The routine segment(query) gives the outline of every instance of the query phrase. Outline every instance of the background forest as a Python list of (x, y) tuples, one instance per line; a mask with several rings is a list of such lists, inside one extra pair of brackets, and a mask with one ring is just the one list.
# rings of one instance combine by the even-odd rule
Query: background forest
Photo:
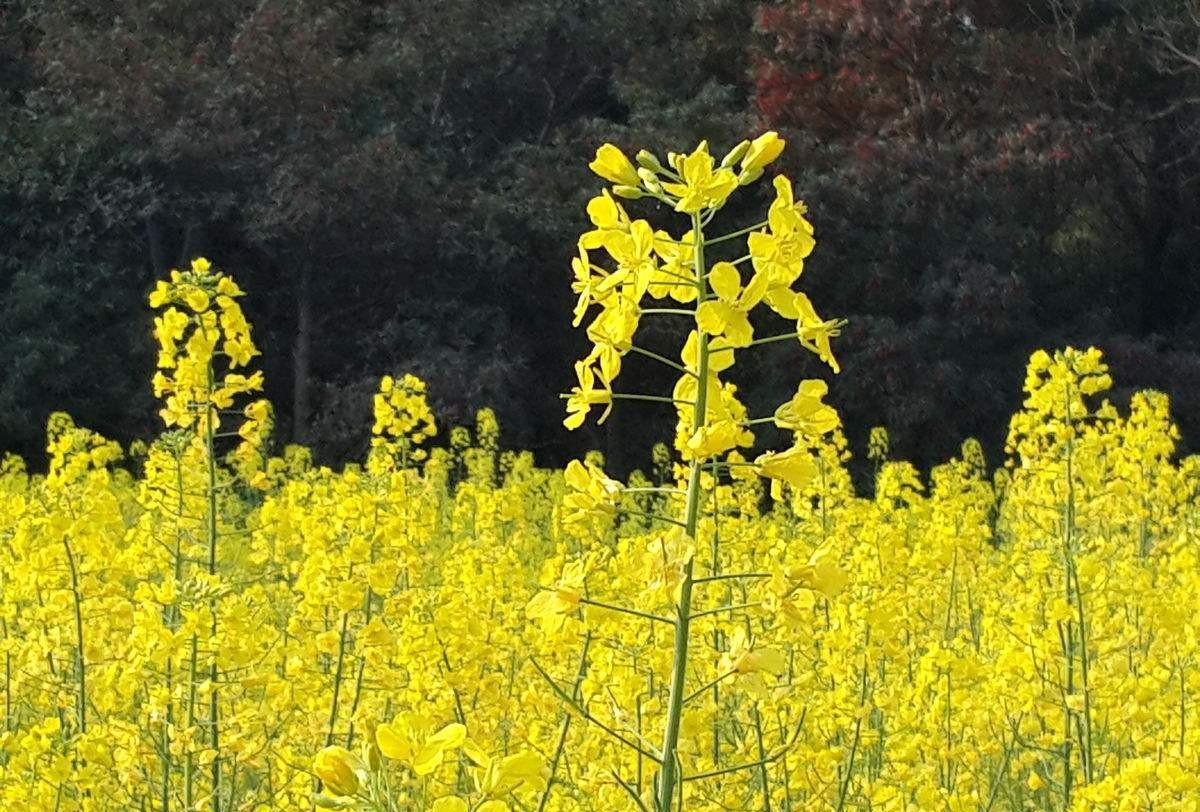
[[(660, 150), (709, 138), (718, 151), (764, 129), (777, 129), (790, 142), (781, 165), (809, 206), (820, 244), (805, 285), (825, 313), (850, 320), (837, 348), (844, 372), (832, 400), (860, 449), (872, 424), (890, 427), (894, 455), (924, 464), (949, 457), (970, 434), (998, 453), (1031, 349), (1072, 343), (1101, 346), (1125, 395), (1147, 386), (1170, 393), (1187, 448), (1200, 442), (1200, 0), (603, 0), (362, 0), (0, 0), (0, 446), (40, 460), (46, 417), (61, 408), (108, 437), (149, 437), (158, 425), (148, 380), (154, 363), (146, 294), (168, 268), (205, 254), (242, 282), (284, 439), (311, 444), (322, 463), (363, 456), (373, 392), (382, 373), (413, 372), (426, 380), (438, 415), (463, 422), (481, 405), (497, 409), (506, 445), (533, 449), (550, 466), (590, 446), (605, 450), (613, 472), (647, 464), (649, 445), (667, 429), (626, 408), (599, 430), (563, 431), (561, 400), (585, 338), (570, 328), (570, 262), (593, 180), (585, 165), (601, 142)], [(785, 400), (797, 379), (823, 373), (792, 347), (747, 363), (741, 380), (767, 404)], [(736, 206), (722, 217), (731, 228), (743, 224)]]

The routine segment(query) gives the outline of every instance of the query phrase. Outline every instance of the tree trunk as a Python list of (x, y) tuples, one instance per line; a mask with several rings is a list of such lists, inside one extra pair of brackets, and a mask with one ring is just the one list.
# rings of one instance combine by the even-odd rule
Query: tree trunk
[(1146, 207), (1141, 238), (1141, 260), (1139, 293), (1141, 308), (1140, 332), (1143, 336), (1168, 332), (1177, 313), (1177, 302), (1165, 277), (1168, 246), (1178, 224), (1182, 203), (1179, 191), (1177, 162), (1179, 157), (1174, 131), (1159, 127), (1153, 131), (1146, 181)]
[(1149, 233), (1143, 236), (1142, 242), (1139, 295), (1141, 307), (1140, 318), (1140, 332), (1142, 336), (1166, 333), (1172, 325), (1175, 307), (1165, 277), (1166, 250), (1174, 225), (1168, 214), (1148, 229)]
[(167, 271), (161, 228), (152, 215), (145, 219), (145, 230), (151, 268), (151, 280), (157, 280)]
[(205, 225), (203, 221), (194, 217), (188, 220), (184, 230), (179, 267), (184, 268), (189, 267), (191, 260), (205, 255)]
[(311, 355), (313, 332), (312, 295), (311, 288), (312, 266), (306, 258), (299, 265), (299, 282), (296, 292), (296, 328), (293, 347), (293, 408), (292, 441), (299, 444), (308, 444), (310, 438), (311, 408)]

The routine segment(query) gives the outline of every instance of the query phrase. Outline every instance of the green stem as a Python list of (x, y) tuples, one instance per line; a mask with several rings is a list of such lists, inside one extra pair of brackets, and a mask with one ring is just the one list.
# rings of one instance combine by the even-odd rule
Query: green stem
[[(721, 570), (719, 527), (714, 524), (710, 554), (710, 578), (718, 578)], [(713, 715), (711, 735), (713, 764), (720, 763), (721, 753), (720, 721), (718, 713)], [(719, 679), (711, 684), (713, 707), (719, 709), (721, 700)], [(713, 487), (712, 492), (712, 514), (714, 518), (720, 515), (719, 496), (719, 488)], [(721, 650), (721, 630), (714, 626), (712, 634), (712, 646), (715, 653)], [(710, 474), (715, 482), (719, 481), (717, 465), (715, 459), (710, 466)], [(731, 602), (732, 598), (727, 583), (726, 596), (726, 603)], [(685, 699), (685, 705), (689, 700)]]
[(333, 742), (338, 709), (341, 682), (344, 671), (345, 654), (349, 617), (349, 612), (343, 612), (339, 640), (338, 655), (335, 670), (333, 688), (325, 742), (326, 747), (330, 746)]
[[(565, 746), (571, 719), (569, 711), (564, 716), (560, 729), (557, 745), (550, 764), (550, 775), (538, 803), (537, 812), (544, 812), (551, 795), (557, 771)], [(572, 697), (578, 700), (581, 685), (587, 671), (588, 654), (591, 643), (591, 636), (590, 631), (585, 638), (575, 683), (572, 690)]]
[(685, 705), (691, 701), (704, 693), (708, 690), (716, 687), (722, 682), (737, 673), (736, 671), (730, 671), (724, 673), (697, 689), (693, 691), (685, 697), (683, 701)]
[(694, 318), (695, 314), (694, 311), (681, 308), (645, 308), (640, 310), (641, 315), (678, 315), (692, 317)]
[[(165, 682), (167, 701), (162, 743), (163, 753), (161, 799), (162, 812), (168, 812), (170, 807), (170, 789), (173, 764), (170, 751), (171, 731), (175, 724), (175, 706), (173, 697), (174, 669), (174, 654), (167, 658), (165, 668)], [(178, 593), (183, 580), (183, 561), (180, 529), (177, 524), (175, 531), (175, 543), (173, 561), (173, 576), (177, 602), (166, 608), (166, 625), (174, 633), (178, 628), (179, 613), (178, 604)], [(178, 512), (184, 512), (184, 485), (182, 460), (177, 459), (175, 468)]]
[(79, 732), (86, 733), (87, 729), (86, 716), (86, 679), (84, 649), (84, 633), (78, 575), (78, 570), (73, 552), (66, 534), (64, 534), (63, 541), (70, 573), (73, 601), (74, 620), (76, 635), (76, 667), (78, 684), (77, 703), (77, 723), (79, 727)]
[[(681, 779), (679, 773), (678, 744), (684, 700), (688, 655), (694, 558), (689, 560), (685, 568), (675, 623), (673, 664), (662, 749), (662, 762), (657, 789), (657, 807), (664, 812), (670, 812)], [(692, 431), (697, 431), (705, 425), (708, 386), (703, 384), (708, 379), (709, 359), (709, 346), (707, 334), (699, 332), (697, 346), (699, 381), (693, 415)], [(689, 539), (695, 542), (700, 510), (702, 460), (693, 460), (691, 467), (687, 495), (685, 519), (685, 531)], [(695, 273), (702, 300), (706, 289), (705, 276), (704, 244), (701, 220), (697, 212), (692, 215), (695, 259)]]
[[(345, 746), (348, 750), (352, 746), (355, 732), (355, 719), (361, 698), (366, 662), (366, 656), (360, 656), (355, 681), (354, 693), (349, 711), (349, 719)], [(369, 625), (372, 619), (372, 589), (368, 586), (365, 591), (364, 610), (365, 618), (364, 625)], [(371, 560), (374, 564), (374, 550)], [(378, 519), (376, 518), (375, 526), (378, 527)], [(378, 508), (376, 508), (376, 517), (378, 512)]]
[[(193, 632), (190, 643), (189, 682), (189, 695), (187, 721), (189, 731), (194, 727), (196, 718), (198, 651), (198, 635)], [(190, 742), (184, 765), (185, 778), (184, 809), (189, 810), (194, 810), (195, 756)]]
[[(207, 385), (205, 421), (205, 429), (207, 489), (207, 512), (206, 531), (208, 551), (208, 574), (215, 580), (217, 569), (217, 478), (214, 439), (215, 428), (213, 407), (211, 401), (214, 388), (214, 370), (210, 359), (207, 371)], [(210, 769), (212, 783), (211, 806), (212, 812), (221, 812), (221, 768), (219, 722), (219, 674), (217, 661), (218, 606), (215, 596), (209, 602), (211, 615), (210, 642), (212, 649), (210, 669), (210, 700), (209, 704), (210, 744), (214, 754)]]
[(1075, 607), (1079, 625), (1080, 666), (1081, 689), (1083, 697), (1083, 718), (1082, 723), (1084, 731), (1081, 744), (1085, 779), (1089, 784), (1093, 779), (1093, 737), (1091, 717), (1090, 674), (1090, 661), (1088, 649), (1088, 637), (1085, 611), (1078, 576), (1078, 572), (1073, 560), (1068, 576), (1074, 583)]
[[(753, 340), (749, 346), (755, 346), (782, 341), (799, 338), (799, 332), (788, 333), (771, 336)], [(712, 349), (713, 353), (732, 351), (739, 348), (728, 346)]]
[(633, 750), (642, 756), (656, 763), (661, 763), (660, 757), (646, 749), (595, 717), (572, 696), (562, 689), (535, 659), (530, 658), (529, 662), (560, 700), (587, 722), (595, 725), (619, 742)]
[(769, 764), (782, 757), (786, 751), (786, 748), (782, 748), (775, 753), (763, 759), (753, 762), (741, 764), (687, 776), (681, 779), (685, 782), (694, 782), (737, 772), (755, 769), (765, 764)]
[(757, 704), (752, 708), (758, 750), (760, 779), (762, 786), (763, 812), (771, 812), (769, 776), (760, 715)]
[(644, 517), (682, 527), (687, 526), (675, 519), (662, 515), (633, 508), (619, 507), (617, 512), (624, 514)]
[(691, 401), (684, 400), (661, 396), (632, 393), (618, 393), (614, 392), (609, 396), (615, 400), (632, 400), (663, 403), (675, 405), (693, 405)]
[[(1073, 443), (1073, 418), (1071, 408), (1071, 388), (1068, 382), (1065, 391), (1065, 421), (1067, 425), (1066, 462), (1065, 466), (1067, 495), (1063, 521), (1063, 548), (1066, 600), (1069, 606), (1075, 604), (1071, 576), (1073, 565), (1074, 526)], [(1064, 700), (1063, 763), (1063, 810), (1070, 809), (1073, 784), (1071, 732), (1072, 711)], [(1067, 620), (1061, 633), (1066, 661), (1066, 696), (1071, 696), (1074, 692), (1075, 641), (1072, 621)]]
[[(840, 812), (844, 807), (853, 773), (854, 764), (861, 735), (862, 717), (860, 713), (856, 719), (853, 739), (845, 776), (840, 786), (836, 810)], [(866, 701), (867, 691), (867, 664), (864, 657), (862, 673), (862, 680), (860, 696), (860, 707)]]
[(750, 602), (732, 605), (726, 605), (692, 614), (690, 619), (692, 620), (716, 614), (735, 611), (741, 609), (749, 608), (760, 605), (761, 601)]

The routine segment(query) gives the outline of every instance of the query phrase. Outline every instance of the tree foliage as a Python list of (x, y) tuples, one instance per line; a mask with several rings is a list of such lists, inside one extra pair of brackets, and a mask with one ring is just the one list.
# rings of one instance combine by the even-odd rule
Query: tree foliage
[[(645, 463), (645, 445), (664, 427), (628, 416), (572, 441), (558, 429), (559, 393), (570, 385), (556, 361), (580, 350), (563, 325), (572, 235), (585, 224), (581, 156), (605, 140), (660, 149), (687, 141), (734, 142), (754, 126), (778, 127), (793, 143), (789, 172), (812, 207), (824, 249), (815, 295), (851, 319), (843, 349), (855, 381), (844, 408), (853, 440), (878, 423), (893, 425), (898, 450), (926, 461), (948, 455), (961, 437), (997, 425), (1032, 346), (1104, 340), (1122, 381), (1167, 388), (1182, 399), (1185, 436), (1198, 377), (1198, 99), (1196, 0), (1161, 2), (934, 0), (789, 0), (780, 3), (510, 0), (481, 7), (475, 2), (240, 0), (74, 3), (67, 0), (11, 0), (0, 8), (0, 398), (0, 445), (33, 453), (49, 410), (65, 407), (112, 436), (144, 436), (152, 426), (141, 302), (154, 277), (200, 253), (218, 258), (257, 292), (246, 310), (263, 329), (264, 368), (285, 436), (310, 442), (330, 462), (356, 455), (375, 375), (411, 370), (428, 380), (436, 409), (462, 422), (480, 405), (494, 405), (510, 439), (558, 462), (582, 445), (605, 447), (616, 470)], [(742, 373), (769, 400), (782, 397), (800, 359), (771, 352)]]
[(1195, 79), (1178, 59), (1170, 68), (1164, 32), (1185, 40), (1184, 4), (1128, 4), (1056, 0), (1020, 4), (934, 0), (807, 0), (761, 6), (756, 22), (761, 36), (754, 65), (757, 108), (766, 119), (811, 144), (797, 181), (825, 222), (824, 244), (839, 252), (838, 308), (851, 315), (847, 364), (862, 391), (849, 398), (850, 421), (863, 435), (872, 421), (896, 428), (902, 451), (926, 459), (947, 456), (956, 438), (1000, 424), (1003, 413), (1016, 405), (1001, 395), (1020, 357), (1037, 344), (1103, 340), (1131, 386), (1171, 387), (1190, 406), (1192, 396), (1171, 379), (1197, 375), (1196, 242), (1200, 225), (1195, 199)]

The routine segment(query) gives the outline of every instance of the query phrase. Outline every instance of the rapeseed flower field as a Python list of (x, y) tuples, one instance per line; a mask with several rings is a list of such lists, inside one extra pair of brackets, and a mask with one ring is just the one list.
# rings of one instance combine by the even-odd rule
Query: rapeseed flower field
[[(855, 493), (837, 412), (837, 379), (797, 381), (795, 394), (768, 416), (751, 415), (731, 381), (736, 358), (765, 343), (791, 341), (835, 372), (839, 320), (823, 318), (798, 286), (816, 242), (806, 209), (780, 175), (763, 221), (721, 233), (714, 225), (731, 194), (758, 181), (785, 145), (771, 132), (715, 158), (704, 142), (688, 154), (628, 156), (606, 144), (591, 165), (608, 184), (587, 206), (593, 229), (579, 237), (573, 285), (592, 350), (574, 365), (578, 384), (566, 397), (567, 429), (623, 408), (663, 408), (677, 415), (675, 436), (655, 450), (653, 470), (613, 480), (596, 453), (556, 471), (537, 467), (530, 452), (501, 450), (492, 413), (443, 438), (420, 379), (382, 377), (367, 458), (340, 471), (317, 465), (303, 447), (271, 454), (272, 417), (235, 279), (200, 258), (152, 291), (164, 433), (126, 449), (56, 413), (48, 424), (49, 471), (32, 475), (15, 456), (0, 462), (0, 651), (3, 655), (0, 803), (10, 810), (352, 810), (459, 812), (610, 810), (918, 811), (1087, 810), (1179, 812), (1200, 809), (1200, 457), (1179, 458), (1166, 396), (1144, 391), (1121, 410), (1104, 398), (1113, 383), (1097, 349), (1033, 353), (1003, 459), (993, 471), (972, 439), (957, 457), (926, 472), (889, 458), (886, 430), (872, 432), (873, 494)], [(639, 326), (652, 318), (686, 325), (684, 342), (670, 356), (637, 343)], [(668, 372), (661, 391), (621, 390), (621, 365), (634, 354)], [(643, 197), (675, 220), (656, 227), (628, 212)], [(761, 425), (792, 435), (786, 450), (754, 448)]]

